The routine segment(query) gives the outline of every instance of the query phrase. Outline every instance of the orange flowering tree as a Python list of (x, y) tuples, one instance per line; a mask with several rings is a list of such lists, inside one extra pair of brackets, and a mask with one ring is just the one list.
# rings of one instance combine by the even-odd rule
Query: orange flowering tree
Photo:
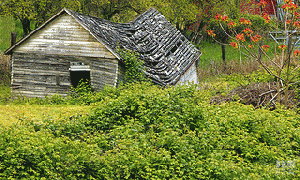
[[(240, 14), (233, 14), (229, 12), (230, 15), (222, 15), (218, 14), (214, 16), (213, 17), (207, 25), (205, 29), (209, 35), (221, 45), (222, 51), (223, 67), (225, 71), (227, 67), (226, 62), (225, 48), (231, 41), (230, 36), (235, 36), (235, 34), (239, 34), (243, 32), (244, 28), (245, 32), (243, 36), (247, 39), (246, 35), (250, 33), (254, 27), (258, 27), (262, 29), (270, 28), (269, 27), (269, 25), (265, 23), (264, 19), (261, 17), (256, 15), (246, 14), (238, 13)], [(243, 23), (239, 22), (240, 18), (245, 20)], [(217, 11), (220, 12), (224, 13), (226, 11)], [(234, 46), (235, 46), (235, 43), (230, 43)], [(237, 44), (236, 47), (238, 47)], [(222, 28), (219, 27), (221, 26)]]
[[(298, 73), (296, 73), (299, 68), (299, 63), (300, 50), (295, 48), (295, 45), (292, 39), (295, 37), (300, 36), (300, 15), (298, 6), (291, 0), (284, 0), (284, 4), (280, 7), (284, 10), (284, 18), (280, 22), (276, 17), (272, 18), (266, 13), (262, 13), (261, 16), (264, 20), (265, 24), (269, 24), (274, 31), (281, 32), (284, 36), (283, 44), (277, 44), (271, 56), (268, 52), (270, 48), (269, 44), (264, 44), (266, 36), (251, 28), (252, 24), (250, 20), (244, 18), (240, 18), (238, 23), (228, 20), (229, 19), (226, 15), (224, 16), (218, 14), (214, 17), (219, 23), (220, 27), (225, 33), (230, 40), (228, 45), (243, 52), (249, 57), (254, 59), (272, 76), (279, 82), (276, 96), (281, 92), (288, 89), (291, 85), (300, 84), (300, 80), (298, 79)], [(216, 33), (212, 30), (206, 30), (209, 36), (215, 39)], [(266, 1), (262, 0), (258, 5), (262, 7), (266, 6)], [(236, 26), (243, 27), (243, 31), (239, 31), (235, 28)]]

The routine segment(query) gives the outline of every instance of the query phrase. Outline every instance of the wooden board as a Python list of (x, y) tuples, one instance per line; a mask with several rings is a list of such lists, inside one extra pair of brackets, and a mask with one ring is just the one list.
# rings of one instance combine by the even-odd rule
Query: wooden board
[(118, 70), (118, 59), (114, 58), (114, 59), (91, 57), (73, 56), (57, 55), (53, 55), (37, 53), (28, 53), (14, 53), (12, 56), (13, 63), (12, 70), (12, 92), (19, 93), (28, 97), (43, 97), (55, 94), (63, 95), (67, 95), (71, 86), (70, 79), (70, 62), (83, 62), (91, 67), (91, 85), (96, 90), (102, 89), (106, 85), (113, 86), (117, 86)]
[(81, 56), (94, 57), (115, 58), (115, 56), (107, 50), (105, 46), (98, 41), (85, 29), (71, 16), (67, 14), (62, 14), (42, 29), (33, 34), (33, 35), (24, 42), (15, 48), (13, 52), (24, 53), (30, 53), (28, 52), (51, 54), (62, 55)]

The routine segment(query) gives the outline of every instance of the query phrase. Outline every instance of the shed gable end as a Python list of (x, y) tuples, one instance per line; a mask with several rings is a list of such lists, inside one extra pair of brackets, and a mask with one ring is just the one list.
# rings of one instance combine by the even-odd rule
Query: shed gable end
[(73, 17), (68, 14), (64, 13), (35, 33), (25, 41), (15, 48), (13, 51), (19, 53), (31, 53), (29, 52), (47, 54), (66, 55), (79, 56), (96, 57), (115, 58), (115, 56), (102, 44), (77, 22)]

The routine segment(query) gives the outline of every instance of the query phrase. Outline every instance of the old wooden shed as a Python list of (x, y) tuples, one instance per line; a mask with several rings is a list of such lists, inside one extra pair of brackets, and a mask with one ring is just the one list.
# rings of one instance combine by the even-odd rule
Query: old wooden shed
[(57, 94), (64, 95), (68, 94), (71, 85), (76, 86), (81, 78), (89, 79), (92, 87), (98, 91), (106, 85), (117, 86), (124, 78), (125, 69), (122, 60), (114, 49), (118, 46), (135, 51), (139, 53), (146, 69), (145, 73), (148, 77), (161, 86), (183, 84), (190, 82), (198, 83), (196, 67), (197, 62), (201, 54), (199, 50), (195, 47), (161, 14), (155, 9), (151, 8), (129, 23), (116, 23), (82, 14), (66, 9), (61, 10), (61, 11), (35, 30), (5, 51), (5, 54), (11, 55), (12, 61), (12, 91), (20, 93), (28, 97), (44, 97), (48, 95)]

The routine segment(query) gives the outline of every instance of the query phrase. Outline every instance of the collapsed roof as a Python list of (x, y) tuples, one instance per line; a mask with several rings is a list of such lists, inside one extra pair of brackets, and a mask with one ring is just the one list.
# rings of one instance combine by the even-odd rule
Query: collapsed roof
[(140, 59), (144, 61), (145, 71), (147, 76), (160, 85), (174, 85), (189, 68), (201, 55), (200, 51), (194, 46), (161, 14), (155, 8), (151, 8), (129, 23), (117, 23), (102, 19), (78, 13), (72, 10), (64, 9), (59, 13), (50, 19), (44, 24), (12, 47), (5, 51), (5, 54), (10, 54), (14, 48), (32, 35), (36, 31), (37, 31), (63, 13), (67, 13), (76, 19), (78, 23), (82, 25), (87, 30), (99, 41), (105, 45), (110, 51), (120, 59), (115, 50), (117, 46), (137, 52), (140, 54)]

